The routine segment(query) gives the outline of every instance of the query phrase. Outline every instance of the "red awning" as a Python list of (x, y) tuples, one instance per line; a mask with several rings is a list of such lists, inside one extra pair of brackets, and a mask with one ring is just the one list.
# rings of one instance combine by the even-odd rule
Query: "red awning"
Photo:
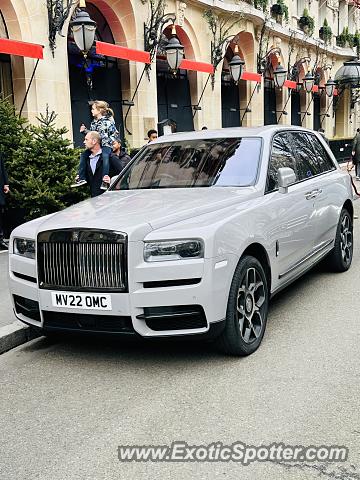
[(98, 41), (96, 43), (96, 53), (98, 54), (122, 59), (151, 64), (150, 55), (151, 53), (139, 50), (131, 49), (117, 45), (107, 43)]
[(335, 88), (333, 92), (333, 96), (338, 96), (338, 90)]
[(0, 38), (0, 53), (30, 58), (43, 59), (43, 46), (41, 45), (31, 43)]
[(314, 85), (312, 88), (312, 92), (317, 93), (319, 92), (319, 87), (318, 85)]
[(214, 73), (214, 67), (213, 65), (208, 63), (200, 62), (184, 59), (183, 59), (180, 65), (180, 69), (196, 71), (212, 74)]
[(260, 74), (244, 71), (241, 76), (241, 80), (252, 81), (256, 81), (257, 83), (261, 83), (262, 75)]
[(295, 89), (297, 88), (297, 84), (296, 81), (286, 80), (284, 84), (284, 87), (286, 87), (290, 89)]

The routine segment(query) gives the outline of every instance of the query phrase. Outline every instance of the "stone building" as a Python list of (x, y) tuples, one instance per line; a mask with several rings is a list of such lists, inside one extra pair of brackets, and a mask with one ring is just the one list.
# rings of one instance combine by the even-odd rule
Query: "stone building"
[[(77, 145), (82, 140), (78, 132), (80, 122), (90, 122), (89, 101), (96, 98), (108, 100), (115, 112), (115, 118), (120, 130), (132, 147), (143, 145), (147, 130), (167, 119), (175, 124), (178, 131), (195, 129), (258, 125), (273, 123), (301, 125), (317, 130), (322, 126), (329, 138), (345, 139), (352, 137), (360, 121), (355, 90), (346, 89), (331, 97), (326, 96), (324, 87), (329, 78), (333, 78), (345, 61), (356, 58), (357, 31), (360, 11), (357, 1), (341, 0), (203, 0), (199, 1), (167, 0), (163, 15), (168, 15), (157, 26), (151, 25), (155, 7), (163, 4), (157, 0), (86, 0), (86, 10), (97, 25), (96, 40), (124, 47), (133, 52), (146, 50), (152, 42), (159, 43), (150, 67), (144, 70), (145, 64), (123, 54), (121, 58), (97, 53), (94, 46), (85, 62), (74, 42), (69, 24), (77, 6), (69, 0), (0, 0), (0, 46), (2, 38), (43, 45), (43, 55), (33, 75), (37, 60), (19, 55), (0, 53), (0, 90), (3, 95), (12, 98), (18, 110), (23, 106), (22, 113), (33, 123), (47, 105), (58, 113), (58, 124), (67, 126)], [(176, 76), (169, 72), (163, 48), (164, 41), (171, 36), (171, 18), (176, 26), (176, 35), (183, 46), (188, 67), (180, 69)], [(245, 63), (243, 76), (236, 86), (228, 69), (236, 47)], [(288, 71), (288, 81), (283, 88), (274, 88), (274, 69), (280, 64)], [(303, 78), (309, 70), (316, 79), (311, 94), (303, 89)], [(49, 43), (49, 35), (57, 24), (63, 27), (53, 34), (52, 49)], [(215, 61), (216, 67), (214, 74), (209, 76), (208, 69)], [(50, 14), (48, 9), (51, 2), (55, 7)], [(218, 30), (213, 34), (210, 22)], [(69, 6), (69, 15), (62, 10)]]

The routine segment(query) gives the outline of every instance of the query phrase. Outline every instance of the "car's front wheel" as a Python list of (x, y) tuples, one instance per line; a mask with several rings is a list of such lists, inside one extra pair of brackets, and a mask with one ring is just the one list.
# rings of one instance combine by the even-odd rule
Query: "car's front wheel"
[(220, 346), (224, 352), (232, 355), (245, 356), (254, 352), (259, 346), (262, 340), (266, 326), (268, 312), (269, 294), (266, 275), (260, 262), (255, 258), (251, 256), (244, 256), (237, 265), (232, 282), (229, 295), (227, 309), (225, 327), (219, 339)]
[(341, 212), (337, 228), (333, 251), (329, 254), (328, 263), (332, 271), (339, 272), (347, 271), (351, 267), (353, 252), (353, 221), (350, 213), (344, 208)]

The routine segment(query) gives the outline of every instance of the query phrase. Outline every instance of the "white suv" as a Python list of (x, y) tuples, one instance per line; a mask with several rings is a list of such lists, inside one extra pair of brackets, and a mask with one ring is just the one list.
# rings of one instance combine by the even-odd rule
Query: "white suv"
[(317, 133), (300, 128), (271, 126), (251, 129), (238, 128), (175, 134), (161, 138), (143, 148), (103, 195), (90, 199), (57, 213), (28, 222), (13, 231), (10, 242), (9, 281), (16, 316), (24, 322), (39, 328), (45, 333), (61, 331), (119, 334), (137, 334), (143, 337), (157, 337), (202, 334), (212, 335), (227, 353), (246, 356), (256, 350), (263, 337), (267, 321), (269, 298), (325, 257), (334, 271), (345, 271), (351, 266), (353, 247), (352, 231), (353, 217), (352, 191), (349, 175), (341, 171), (327, 145)]

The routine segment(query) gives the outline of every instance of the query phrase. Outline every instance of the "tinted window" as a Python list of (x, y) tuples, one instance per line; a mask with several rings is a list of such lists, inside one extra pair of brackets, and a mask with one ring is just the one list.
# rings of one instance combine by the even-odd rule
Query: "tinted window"
[(178, 188), (221, 186), (244, 186), (253, 184), (256, 179), (259, 164), (261, 149), (261, 138), (228, 138), (226, 139), (202, 139), (151, 144), (141, 151), (131, 164), (119, 178), (113, 189)]
[(287, 132), (283, 132), (274, 136), (272, 145), (270, 162), (268, 174), (268, 179), (267, 190), (270, 191), (278, 188), (278, 169), (282, 167), (287, 167), (291, 168), (296, 172), (296, 168), (294, 156), (289, 144), (289, 140)]
[(325, 172), (335, 169), (335, 165), (333, 163), (331, 159), (319, 140), (317, 139), (315, 135), (312, 135), (308, 134), (309, 137), (311, 141), (312, 146), (315, 152), (320, 169), (322, 173)]
[(304, 180), (313, 176), (320, 174), (321, 170), (316, 157), (314, 149), (312, 147), (312, 143), (309, 136), (303, 132), (292, 132), (288, 134), (291, 146), (294, 152), (296, 163), (297, 173), (299, 181)]

